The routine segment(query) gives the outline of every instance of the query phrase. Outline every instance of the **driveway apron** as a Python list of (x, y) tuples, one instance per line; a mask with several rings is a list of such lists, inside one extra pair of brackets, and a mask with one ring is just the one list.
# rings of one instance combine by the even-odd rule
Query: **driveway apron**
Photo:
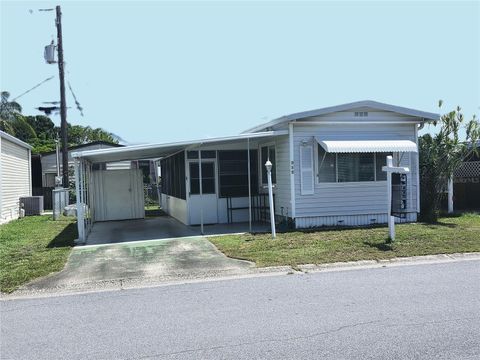
[(64, 269), (60, 272), (32, 282), (22, 288), (27, 290), (66, 289), (80, 289), (97, 284), (112, 282), (174, 281), (219, 276), (239, 275), (248, 273), (254, 268), (254, 264), (250, 262), (228, 258), (204, 237), (187, 237), (164, 240), (154, 240), (129, 243), (79, 247), (74, 248)]

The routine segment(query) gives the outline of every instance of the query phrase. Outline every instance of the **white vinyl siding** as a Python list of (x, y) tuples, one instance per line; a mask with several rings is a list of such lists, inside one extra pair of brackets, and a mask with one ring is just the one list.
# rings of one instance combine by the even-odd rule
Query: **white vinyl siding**
[(19, 214), (19, 197), (31, 196), (31, 182), (30, 159), (30, 151), (28, 148), (21, 146), (3, 137), (0, 139), (1, 155), (0, 161), (1, 191), (1, 210), (0, 223), (17, 218)]
[[(386, 181), (345, 182), (341, 183), (319, 183), (315, 181), (313, 194), (306, 196), (302, 194), (302, 179), (300, 163), (302, 143), (308, 142), (316, 145), (315, 137), (321, 137), (326, 140), (398, 140), (402, 139), (415, 141), (415, 124), (326, 124), (306, 125), (294, 124), (295, 184), (296, 218), (309, 217), (311, 222), (314, 217), (337, 216), (348, 216), (386, 213), (387, 208), (385, 199), (386, 187)], [(412, 173), (408, 174), (410, 206), (416, 210), (417, 167), (418, 153), (404, 153), (400, 165), (409, 167)], [(315, 168), (315, 174), (319, 170)]]
[(300, 176), (301, 180), (300, 183), (301, 191), (301, 195), (309, 195), (314, 193), (314, 168), (313, 145), (303, 145), (303, 143), (300, 147)]
[(289, 148), (289, 136), (280, 136), (275, 138), (276, 164), (276, 186), (274, 190), (275, 196), (275, 212), (277, 215), (281, 215), (283, 209), (283, 215), (291, 217), (292, 216), (290, 184), (290, 171)]

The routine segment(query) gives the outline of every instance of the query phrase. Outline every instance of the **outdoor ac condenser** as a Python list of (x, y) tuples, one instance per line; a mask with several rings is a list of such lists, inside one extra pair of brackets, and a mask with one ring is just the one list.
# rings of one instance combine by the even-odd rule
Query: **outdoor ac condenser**
[(44, 212), (44, 207), (43, 196), (32, 196), (28, 197), (21, 197), (19, 202), (21, 207), (23, 203), (23, 207), (25, 211), (25, 215), (27, 216), (32, 215), (40, 215)]

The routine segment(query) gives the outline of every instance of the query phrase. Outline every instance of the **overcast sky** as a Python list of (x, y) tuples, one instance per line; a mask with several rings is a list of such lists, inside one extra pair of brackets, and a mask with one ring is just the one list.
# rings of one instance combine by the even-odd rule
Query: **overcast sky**
[[(131, 143), (165, 142), (235, 134), (255, 125), (290, 113), (367, 99), (438, 113), (437, 102), (443, 98), (445, 111), (459, 104), (468, 118), (479, 113), (480, 95), (480, 2), (441, 1), (327, 2), (129, 2), (125, 1), (87, 2), (62, 1), (66, 76), (85, 111), (82, 118), (68, 92), (68, 122), (105, 128)], [(58, 67), (44, 63), (43, 49), (56, 35), (54, 12), (41, 12), (37, 9), (53, 8), (58, 2), (11, 2), (1, 1), (1, 89), (9, 91), (13, 98), (50, 76), (55, 78), (17, 100), (23, 107), (25, 114), (39, 114), (36, 109), (42, 102), (59, 100)], [(51, 118), (59, 125), (59, 115)]]

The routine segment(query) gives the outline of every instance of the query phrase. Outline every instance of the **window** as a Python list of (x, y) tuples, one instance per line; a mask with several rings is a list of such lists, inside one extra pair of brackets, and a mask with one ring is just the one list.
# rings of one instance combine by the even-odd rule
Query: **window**
[(318, 146), (318, 180), (320, 183), (329, 182), (336, 182), (336, 153), (328, 153), (320, 146)]
[[(202, 162), (202, 194), (216, 194), (215, 185), (215, 164), (212, 162)], [(189, 162), (190, 178), (190, 194), (195, 195), (200, 193), (199, 170), (199, 166), (198, 162)]]
[[(216, 151), (214, 150), (203, 150), (202, 149), (201, 154), (202, 159), (215, 159), (216, 157)], [(187, 159), (198, 159), (199, 157), (199, 153), (196, 149), (195, 151), (187, 151)]]
[[(227, 151), (218, 151), (219, 165), (219, 185), (220, 197), (248, 197), (248, 154), (247, 150), (231, 150)], [(250, 168), (251, 190), (251, 194), (257, 194), (258, 191), (257, 150), (250, 150)]]
[(270, 146), (265, 146), (261, 147), (261, 161), (260, 165), (262, 177), (262, 184), (267, 184), (267, 172), (265, 166), (265, 164), (269, 159), (272, 164), (272, 172), (271, 170), (272, 178), (272, 184), (276, 184), (276, 167), (275, 150), (275, 146), (273, 145), (268, 145)]
[(106, 170), (106, 163), (96, 163), (92, 164), (92, 169), (93, 171)]
[(347, 182), (382, 181), (386, 181), (386, 173), (382, 171), (382, 167), (386, 165), (386, 157), (392, 153), (327, 153), (320, 144), (318, 145), (317, 172), (318, 183)]
[(390, 155), (391, 157), (393, 153), (376, 153), (376, 180), (379, 181), (386, 181), (387, 177), (387, 173), (382, 170), (382, 166), (386, 166), (386, 157)]
[(44, 187), (55, 187), (55, 179), (56, 173), (45, 173), (44, 176), (45, 181), (44, 183)]
[(341, 153), (337, 155), (338, 182), (350, 182), (371, 181), (375, 181), (375, 172), (374, 153)]

